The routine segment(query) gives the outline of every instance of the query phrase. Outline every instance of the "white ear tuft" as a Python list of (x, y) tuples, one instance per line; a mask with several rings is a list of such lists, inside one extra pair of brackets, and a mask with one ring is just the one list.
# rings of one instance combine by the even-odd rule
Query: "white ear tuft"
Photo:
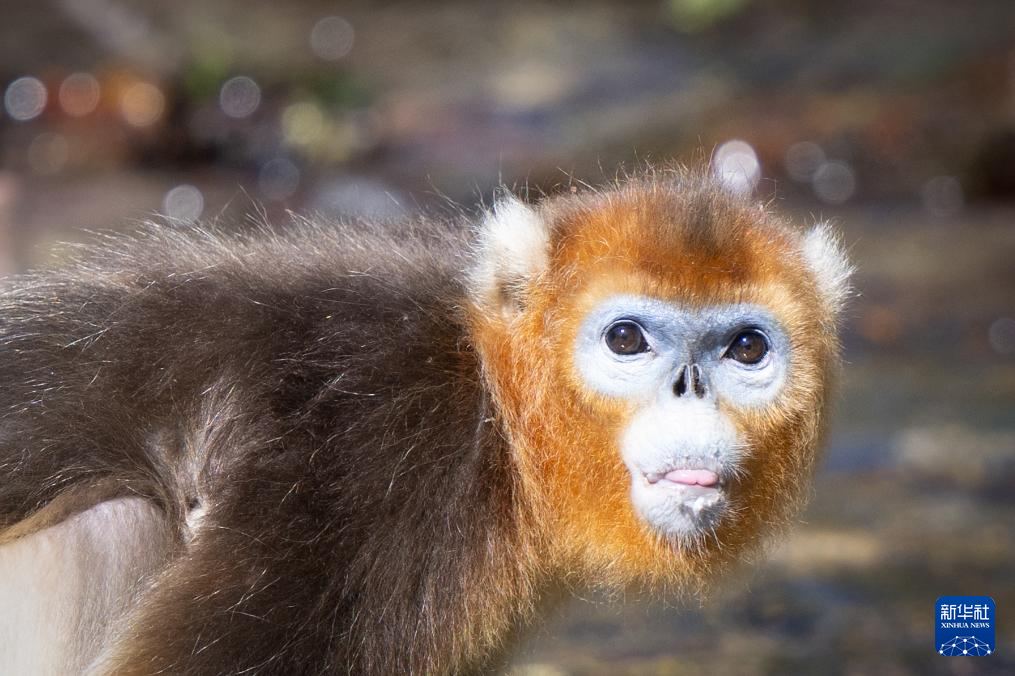
[(851, 292), (850, 278), (854, 270), (843, 250), (840, 237), (827, 222), (821, 222), (812, 227), (803, 237), (802, 251), (806, 264), (814, 275), (820, 292), (829, 310), (835, 315), (839, 312)]
[(512, 195), (508, 195), (497, 202), (480, 225), (477, 244), (478, 254), (470, 275), (470, 285), (473, 297), (482, 305), (501, 308), (507, 312), (520, 304), (523, 284), (545, 269), (548, 265), (549, 231), (541, 217), (531, 208)]

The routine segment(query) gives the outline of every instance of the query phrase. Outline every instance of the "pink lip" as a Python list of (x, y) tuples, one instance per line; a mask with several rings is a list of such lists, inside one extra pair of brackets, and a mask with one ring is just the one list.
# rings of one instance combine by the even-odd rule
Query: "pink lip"
[(692, 486), (712, 487), (718, 483), (718, 477), (716, 473), (705, 469), (676, 469), (668, 472), (660, 478), (674, 483)]

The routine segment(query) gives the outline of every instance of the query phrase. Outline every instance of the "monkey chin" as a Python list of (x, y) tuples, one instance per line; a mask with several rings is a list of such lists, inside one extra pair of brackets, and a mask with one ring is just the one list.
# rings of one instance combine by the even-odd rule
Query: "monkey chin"
[(631, 499), (637, 513), (654, 531), (678, 547), (685, 548), (700, 547), (710, 536), (714, 537), (718, 524), (729, 511), (730, 504), (725, 484), (716, 473), (705, 470), (687, 470), (679, 469), (662, 474), (640, 474), (632, 479)]

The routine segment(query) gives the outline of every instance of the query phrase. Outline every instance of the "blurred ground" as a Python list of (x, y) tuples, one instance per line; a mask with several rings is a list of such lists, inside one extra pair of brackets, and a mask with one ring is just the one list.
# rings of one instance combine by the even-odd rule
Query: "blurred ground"
[[(834, 433), (803, 522), (766, 562), (746, 572), (705, 607), (575, 602), (528, 640), (512, 667), (517, 674), (1015, 674), (1015, 159), (1015, 7), (1008, 0), (844, 2), (701, 0), (565, 3), (537, 2), (318, 2), (53, 0), (26, 4), (0, 0), (0, 88), (0, 270), (8, 272), (46, 263), (54, 241), (86, 237), (82, 229), (125, 228), (157, 212), (184, 222), (200, 217), (242, 227), (249, 213), (284, 221), (286, 209), (330, 215), (396, 215), (452, 199), (471, 207), (501, 182), (553, 192), (575, 176), (594, 183), (643, 159), (691, 161), (714, 154), (715, 169), (806, 223), (829, 217), (841, 227), (859, 270), (845, 337), (847, 365)], [(933, 650), (934, 600), (948, 594), (989, 594), (998, 605), (998, 651), (987, 659), (940, 658)]]

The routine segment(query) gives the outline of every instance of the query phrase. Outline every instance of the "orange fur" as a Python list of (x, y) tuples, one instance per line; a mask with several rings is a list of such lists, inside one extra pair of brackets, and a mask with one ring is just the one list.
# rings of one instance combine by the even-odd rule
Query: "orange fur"
[[(704, 178), (680, 174), (630, 180), (608, 192), (567, 196), (550, 200), (538, 209), (549, 228), (549, 266), (524, 284), (519, 312), (507, 315), (477, 305), (471, 308), (475, 341), (483, 355), (488, 378), (512, 439), (535, 538), (549, 554), (543, 564), (568, 581), (592, 580), (621, 587), (636, 582), (664, 588), (695, 588), (756, 545), (765, 531), (786, 522), (800, 502), (825, 423), (826, 392), (838, 358), (833, 318), (823, 308), (814, 279), (801, 262), (798, 232), (758, 205), (732, 197)], [(652, 533), (637, 517), (629, 497), (631, 478), (619, 454), (619, 435), (633, 412), (628, 403), (609, 399), (583, 388), (572, 361), (577, 328), (590, 308), (610, 294), (640, 294), (694, 306), (747, 302), (767, 307), (784, 326), (793, 345), (793, 374), (777, 403), (757, 411), (726, 410), (749, 444), (743, 476), (730, 488), (734, 512), (697, 548), (681, 548)]]

